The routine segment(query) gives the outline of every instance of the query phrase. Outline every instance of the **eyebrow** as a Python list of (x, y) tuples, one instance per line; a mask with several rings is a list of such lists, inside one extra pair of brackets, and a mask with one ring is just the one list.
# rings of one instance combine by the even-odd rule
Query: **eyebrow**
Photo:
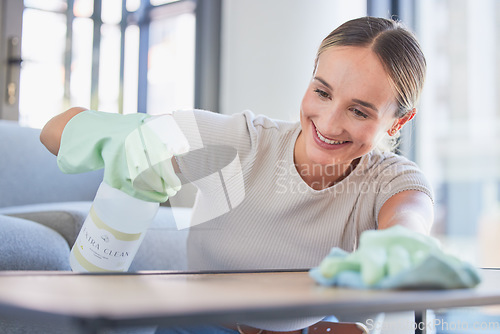
[(353, 99), (352, 101), (372, 110), (378, 113), (378, 109), (371, 103), (361, 100), (357, 99)]
[[(372, 103), (358, 99), (352, 99), (352, 101), (365, 107), (371, 109), (376, 112), (378, 113), (378, 109)], [(315, 76), (314, 79), (315, 80), (319, 81), (319, 82), (329, 89), (332, 90), (332, 86), (329, 84), (323, 79), (319, 77)]]
[(332, 89), (331, 85), (329, 85), (326, 81), (319, 77), (315, 76), (314, 79), (315, 80), (319, 81), (320, 82), (329, 89), (331, 90)]

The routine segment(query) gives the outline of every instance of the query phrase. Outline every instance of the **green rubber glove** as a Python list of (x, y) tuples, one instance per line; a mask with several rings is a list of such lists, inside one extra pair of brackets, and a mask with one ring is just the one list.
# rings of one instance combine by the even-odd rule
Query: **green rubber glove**
[[(64, 128), (57, 160), (59, 168), (66, 173), (80, 173), (104, 168), (104, 181), (112, 187), (120, 190), (136, 198), (148, 201), (161, 203), (165, 201), (180, 189), (181, 183), (174, 171), (171, 162), (172, 156), (186, 153), (189, 149), (187, 141), (178, 128), (170, 115), (154, 117), (144, 114), (133, 114), (125, 115), (93, 111), (84, 111), (73, 117)], [(159, 132), (160, 125), (171, 124)], [(174, 133), (167, 134), (174, 128)]]

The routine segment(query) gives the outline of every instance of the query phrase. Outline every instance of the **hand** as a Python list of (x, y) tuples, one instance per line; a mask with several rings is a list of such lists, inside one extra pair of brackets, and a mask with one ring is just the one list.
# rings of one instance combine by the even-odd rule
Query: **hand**
[[(104, 181), (114, 188), (118, 189), (136, 198), (154, 202), (163, 202), (176, 193), (180, 187), (180, 182), (171, 167), (170, 158), (179, 151), (173, 143), (172, 148), (152, 131), (150, 127), (144, 128), (145, 123), (151, 116), (144, 114), (134, 114), (124, 115), (93, 111), (84, 111), (73, 117), (65, 126), (61, 139), (61, 143), (58, 154), (58, 165), (63, 172), (70, 173), (78, 173), (104, 168)], [(144, 156), (155, 164), (142, 169)], [(140, 176), (139, 180), (148, 180), (144, 183), (138, 182), (138, 188), (134, 188), (134, 181)], [(127, 153), (126, 145), (131, 152)], [(140, 136), (146, 132), (145, 138)], [(142, 151), (142, 155), (137, 153)]]
[(166, 193), (169, 197), (174, 196), (181, 187), (180, 179), (175, 174), (173, 157), (187, 153), (189, 150), (189, 145), (187, 140), (175, 121), (171, 115), (163, 115), (149, 118), (140, 126), (126, 137), (125, 143), (126, 159), (131, 182), (133, 187), (137, 191), (141, 190), (146, 191), (154, 190), (159, 193)]

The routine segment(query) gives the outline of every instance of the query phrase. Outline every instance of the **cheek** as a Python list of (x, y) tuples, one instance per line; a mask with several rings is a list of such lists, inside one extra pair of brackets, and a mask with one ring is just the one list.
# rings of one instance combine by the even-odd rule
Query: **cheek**
[(303, 98), (301, 104), (301, 109), (302, 113), (306, 116), (311, 116), (316, 115), (320, 112), (321, 106), (318, 102), (317, 96), (316, 96), (314, 92), (311, 91), (311, 89), (308, 89)]
[(307, 115), (310, 111), (311, 100), (309, 94), (306, 93), (303, 98), (301, 104), (301, 116), (303, 115)]
[(384, 136), (384, 132), (379, 129), (378, 127), (369, 125), (365, 125), (360, 127), (356, 129), (356, 136), (359, 142), (364, 144), (367, 145), (374, 146)]
[(383, 126), (379, 126), (381, 127), (378, 127), (373, 130), (372, 139), (372, 146), (375, 147), (386, 137), (387, 133), (387, 128)]

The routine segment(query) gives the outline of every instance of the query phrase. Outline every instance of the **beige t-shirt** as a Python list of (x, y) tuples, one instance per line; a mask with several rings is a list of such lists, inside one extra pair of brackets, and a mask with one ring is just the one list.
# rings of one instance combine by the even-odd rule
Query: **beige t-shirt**
[[(416, 164), (401, 156), (391, 153), (372, 152), (362, 157), (358, 165), (345, 179), (331, 187), (321, 190), (314, 190), (305, 183), (295, 168), (293, 156), (295, 142), (301, 130), (300, 123), (272, 120), (264, 116), (256, 116), (249, 111), (229, 116), (204, 111), (174, 112), (174, 117), (190, 142), (198, 139), (196, 144), (214, 148), (221, 154), (188, 155), (177, 159), (182, 175), (199, 187), (193, 215), (199, 224), (190, 228), (188, 240), (188, 261), (190, 269), (197, 270), (305, 269), (317, 266), (333, 247), (339, 247), (347, 251), (355, 251), (361, 232), (376, 228), (378, 214), (385, 201), (398, 192), (409, 190), (419, 190), (433, 198), (430, 185)], [(187, 113), (194, 117), (196, 124), (188, 120)], [(209, 170), (211, 176), (205, 178)]]

